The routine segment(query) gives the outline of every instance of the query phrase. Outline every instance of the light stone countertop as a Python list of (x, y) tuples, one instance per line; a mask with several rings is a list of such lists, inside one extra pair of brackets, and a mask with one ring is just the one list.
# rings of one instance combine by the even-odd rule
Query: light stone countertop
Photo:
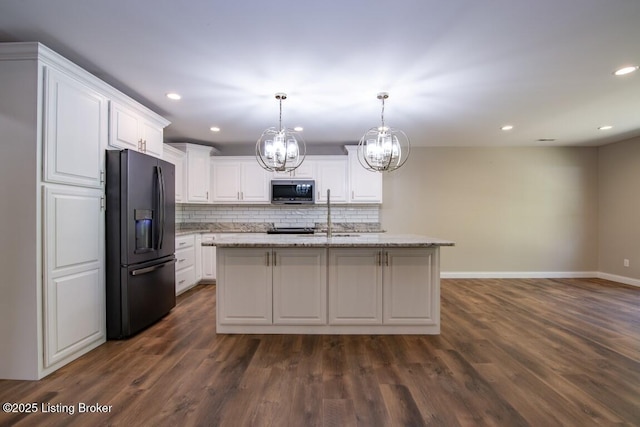
[(419, 247), (454, 246), (454, 242), (442, 239), (418, 235), (392, 235), (384, 233), (335, 233), (330, 239), (324, 234), (303, 235), (280, 234), (240, 233), (238, 234), (220, 235), (214, 240), (202, 243), (203, 246), (232, 247), (351, 247)]

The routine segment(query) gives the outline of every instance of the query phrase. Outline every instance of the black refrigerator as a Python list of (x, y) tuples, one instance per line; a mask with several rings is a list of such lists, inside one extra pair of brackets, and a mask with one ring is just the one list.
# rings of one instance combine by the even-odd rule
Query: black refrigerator
[(106, 279), (107, 339), (120, 339), (129, 337), (151, 325), (167, 314), (175, 305), (175, 168), (173, 164), (138, 152), (127, 150), (106, 150)]

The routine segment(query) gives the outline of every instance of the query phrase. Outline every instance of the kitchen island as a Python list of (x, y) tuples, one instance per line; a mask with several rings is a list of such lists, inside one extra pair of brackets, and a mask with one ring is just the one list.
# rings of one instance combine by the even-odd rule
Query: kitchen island
[(440, 330), (440, 280), (439, 251), (441, 246), (454, 246), (452, 241), (415, 235), (393, 235), (376, 233), (320, 235), (272, 235), (270, 234), (227, 234), (207, 244), (217, 246), (217, 333), (299, 334), (438, 334)]

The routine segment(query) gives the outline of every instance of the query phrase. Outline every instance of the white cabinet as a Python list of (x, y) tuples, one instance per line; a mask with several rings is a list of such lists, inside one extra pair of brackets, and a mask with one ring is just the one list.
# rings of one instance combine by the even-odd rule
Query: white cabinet
[(282, 248), (273, 250), (273, 323), (277, 325), (321, 325), (326, 324), (327, 295), (326, 288), (326, 248)]
[[(38, 380), (105, 342), (105, 298), (103, 178), (105, 151), (109, 142), (110, 117), (108, 105), (127, 106), (141, 114), (156, 130), (153, 140), (161, 140), (162, 129), (168, 122), (69, 61), (39, 43), (0, 43), (0, 126), (3, 140), (0, 161), (0, 180), (3, 184), (3, 203), (0, 209), (0, 234), (5, 242), (10, 242), (0, 259), (0, 296), (0, 379)], [(151, 135), (151, 131), (143, 128), (144, 135)]]
[(104, 150), (107, 144), (108, 120), (108, 105), (106, 97), (63, 72), (50, 67), (45, 67), (45, 102), (44, 121), (46, 140), (44, 158), (45, 181), (99, 188), (103, 183), (103, 164)]
[(176, 236), (175, 252), (176, 262), (175, 270), (176, 278), (176, 294), (180, 294), (196, 284), (196, 253), (194, 244), (195, 242), (195, 234)]
[(201, 281), (203, 277), (202, 260), (202, 235), (199, 233), (194, 236), (195, 267), (195, 282), (196, 284)]
[(210, 203), (210, 156), (212, 152), (211, 147), (194, 144), (184, 143), (174, 143), (169, 144), (185, 153), (185, 171), (186, 182), (185, 184), (186, 196), (182, 198), (184, 203)]
[(163, 129), (166, 123), (157, 123), (145, 117), (138, 111), (130, 107), (112, 101), (110, 109), (110, 138), (109, 145), (118, 148), (125, 149), (129, 149), (148, 154), (160, 158), (163, 156)]
[(348, 156), (349, 184), (349, 203), (382, 203), (383, 198), (382, 187), (382, 173), (378, 172), (372, 172), (365, 169), (360, 163), (357, 157), (357, 146), (347, 146)]
[[(202, 280), (205, 282), (212, 282), (216, 280), (216, 246), (202, 246), (201, 250), (202, 256)], [(202, 235), (202, 242), (206, 242), (211, 241), (215, 239), (215, 235), (213, 234), (206, 233)]]
[(435, 248), (395, 248), (383, 250), (383, 257), (383, 323), (391, 325), (439, 325), (439, 299), (439, 271), (433, 267), (439, 265), (438, 252)]
[(186, 183), (185, 175), (186, 167), (185, 169), (186, 155), (183, 151), (177, 149), (170, 145), (166, 144), (163, 150), (163, 159), (175, 165), (175, 199), (176, 203), (182, 203), (185, 199), (185, 181)]
[(393, 248), (389, 249), (371, 248), (330, 248), (329, 253), (329, 319), (331, 324), (339, 325), (343, 324), (426, 325), (439, 325), (439, 288), (438, 251), (433, 248)]
[(329, 253), (328, 284), (329, 300), (329, 323), (336, 325), (361, 325), (366, 324), (373, 325), (382, 324), (382, 272), (380, 266), (380, 250), (376, 248), (330, 248)]
[(217, 294), (217, 301), (224, 301), (218, 305), (218, 324), (261, 325), (270, 325), (272, 321), (272, 281), (271, 250), (267, 248), (224, 248), (224, 250), (219, 250), (217, 255), (218, 277), (216, 290)]
[(227, 157), (225, 158), (217, 157), (211, 158), (211, 166), (212, 170), (211, 177), (212, 199), (212, 203), (267, 203), (270, 201), (269, 190), (269, 174), (252, 158)]
[(292, 171), (288, 172), (270, 172), (270, 179), (290, 179), (294, 178), (301, 179), (313, 179), (315, 176), (315, 162), (308, 155), (300, 166)]
[(104, 257), (104, 211), (102, 207), (103, 190), (62, 185), (45, 185), (43, 189), (44, 195), (44, 246), (45, 250), (44, 269), (44, 290), (43, 294), (44, 310), (44, 367), (50, 367), (91, 344), (103, 342), (106, 334)]
[(331, 199), (331, 203), (348, 203), (348, 193), (347, 186), (348, 182), (347, 165), (347, 159), (343, 156), (332, 156), (339, 159), (321, 159), (315, 160), (315, 178), (317, 191), (316, 198), (316, 203), (327, 203), (327, 190), (330, 190)]

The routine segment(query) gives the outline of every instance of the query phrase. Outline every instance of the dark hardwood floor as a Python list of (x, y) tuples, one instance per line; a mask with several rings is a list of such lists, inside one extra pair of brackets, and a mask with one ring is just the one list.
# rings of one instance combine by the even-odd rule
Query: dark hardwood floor
[[(39, 408), (60, 409), (63, 413), (0, 414), (0, 425), (36, 426), (84, 426), (93, 425), (146, 426), (494, 426), (640, 426), (640, 289), (596, 279), (442, 280), (442, 334), (438, 336), (339, 336), (217, 335), (215, 325), (215, 286), (200, 286), (181, 296), (176, 308), (158, 324), (129, 340), (109, 342), (40, 381), (0, 381), (0, 402), (37, 403)], [(112, 406), (108, 413), (78, 413), (79, 404)]]

